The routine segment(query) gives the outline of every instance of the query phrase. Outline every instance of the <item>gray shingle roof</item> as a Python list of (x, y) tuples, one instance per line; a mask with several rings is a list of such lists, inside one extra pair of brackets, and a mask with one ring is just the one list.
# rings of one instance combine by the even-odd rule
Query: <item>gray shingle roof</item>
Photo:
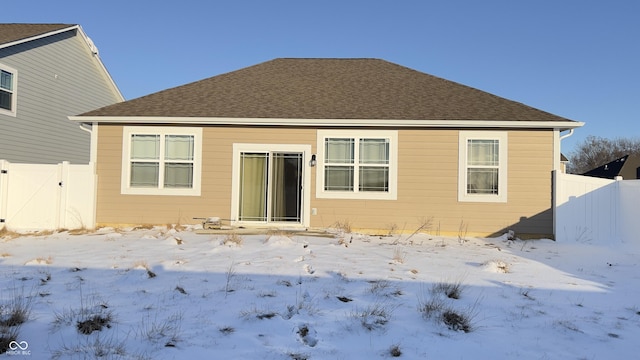
[(123, 116), (168, 117), (265, 118), (301, 119), (466, 120), (549, 121), (566, 121), (570, 120), (495, 95), (379, 59), (302, 59), (280, 58), (235, 71), (159, 92), (85, 113), (80, 116), (118, 117)]
[(0, 44), (5, 44), (29, 38), (35, 36), (62, 29), (74, 26), (69, 24), (21, 24), (14, 23), (10, 24), (0, 24)]

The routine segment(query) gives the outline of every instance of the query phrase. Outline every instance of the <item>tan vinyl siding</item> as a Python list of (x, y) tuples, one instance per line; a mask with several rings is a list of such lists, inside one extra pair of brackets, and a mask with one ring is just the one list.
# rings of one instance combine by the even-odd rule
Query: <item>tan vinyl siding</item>
[(17, 70), (17, 112), (15, 117), (0, 114), (0, 158), (15, 162), (44, 163), (56, 163), (64, 161), (75, 163), (89, 163), (90, 135), (79, 128), (77, 123), (70, 121), (67, 117), (120, 101), (119, 95), (89, 49), (85, 40), (74, 30), (5, 48), (0, 50), (0, 62)]
[(234, 143), (285, 144), (309, 144), (315, 142), (316, 133), (314, 129), (238, 128), (224, 127), (203, 127), (202, 180), (201, 196), (170, 196), (120, 195), (122, 151), (122, 125), (100, 125), (98, 153), (98, 195), (97, 222), (101, 224), (191, 224), (199, 222), (194, 217), (218, 216), (226, 219), (230, 218), (231, 204), (232, 148)]
[(468, 234), (496, 235), (510, 229), (520, 234), (552, 235), (551, 192), (551, 177), (553, 153), (553, 131), (508, 131), (508, 203), (470, 203), (458, 202), (458, 130), (399, 130), (398, 201), (353, 201), (318, 199), (312, 206), (318, 208), (318, 215), (312, 217), (312, 226), (329, 226), (338, 222), (349, 222), (355, 228), (380, 230), (384, 234), (391, 228), (412, 232), (426, 219), (432, 218), (431, 232), (456, 235), (461, 227), (466, 228)]
[[(349, 222), (354, 229), (364, 229), (386, 234), (392, 227), (398, 231), (413, 232), (424, 219), (432, 219), (431, 233), (457, 234), (462, 226), (468, 234), (493, 235), (512, 229), (518, 234), (552, 235), (551, 194), (551, 173), (553, 165), (553, 131), (518, 130), (508, 132), (508, 201), (504, 203), (478, 203), (458, 202), (458, 130), (452, 129), (398, 130), (398, 200), (367, 200), (319, 199), (315, 197), (316, 167), (311, 168), (311, 208), (317, 209), (317, 215), (311, 215), (311, 227), (332, 227), (338, 222)], [(287, 144), (311, 144), (313, 153), (317, 152), (315, 129), (299, 128), (276, 128), (204, 127), (203, 136), (202, 192), (200, 197), (120, 195), (122, 126), (114, 125), (101, 125), (99, 130), (98, 165), (99, 180), (97, 222), (102, 224), (165, 223), (196, 223), (192, 217), (217, 216), (227, 219), (230, 215), (231, 201), (232, 143)]]

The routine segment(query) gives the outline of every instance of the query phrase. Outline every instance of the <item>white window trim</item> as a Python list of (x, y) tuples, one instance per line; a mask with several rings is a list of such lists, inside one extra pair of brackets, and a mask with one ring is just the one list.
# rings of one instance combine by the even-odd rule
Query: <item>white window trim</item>
[[(459, 131), (459, 160), (458, 183), (458, 202), (494, 202), (503, 203), (507, 202), (507, 191), (508, 187), (507, 180), (507, 175), (508, 133), (505, 131)], [(498, 194), (467, 194), (467, 144), (468, 140), (499, 140), (499, 146)]]
[[(121, 194), (134, 195), (158, 195), (181, 196), (201, 196), (201, 190), (202, 147), (202, 128), (192, 127), (169, 127), (135, 126), (125, 126), (123, 129), (122, 162), (121, 179)], [(160, 135), (164, 137), (166, 135), (194, 135), (193, 187), (188, 189), (164, 188), (136, 188), (130, 186), (130, 153), (131, 135)]]
[(264, 144), (242, 143), (233, 143), (232, 166), (232, 192), (231, 213), (232, 225), (237, 226), (255, 226), (255, 224), (267, 224), (267, 222), (249, 221), (238, 221), (240, 184), (240, 154), (243, 152), (278, 152), (282, 151), (299, 152), (303, 152), (303, 188), (301, 193), (302, 197), (301, 220), (300, 224), (288, 222), (269, 222), (268, 224), (274, 225), (285, 225), (289, 227), (296, 227), (297, 224), (305, 227), (310, 227), (310, 209), (311, 187), (310, 170), (311, 146), (304, 144)]
[(17, 70), (13, 68), (0, 63), (0, 70), (4, 70), (13, 74), (13, 89), (11, 90), (12, 94), (12, 99), (11, 110), (0, 108), (0, 114), (15, 117), (17, 116), (17, 104), (18, 90), (17, 92), (18, 86), (18, 74)]
[[(355, 199), (378, 200), (397, 200), (397, 196), (398, 142), (398, 132), (394, 130), (317, 130), (317, 159), (316, 182), (316, 198), (339, 199)], [(375, 138), (379, 139), (384, 138), (389, 139), (389, 188), (388, 192), (360, 192), (355, 189), (352, 191), (328, 191), (324, 190), (324, 153), (325, 149), (324, 144), (326, 138), (347, 138), (362, 139)], [(357, 177), (357, 170), (353, 175)]]

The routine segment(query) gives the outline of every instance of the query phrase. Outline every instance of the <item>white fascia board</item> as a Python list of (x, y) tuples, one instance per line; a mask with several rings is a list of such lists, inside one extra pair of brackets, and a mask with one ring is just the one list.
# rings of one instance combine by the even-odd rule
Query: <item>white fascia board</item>
[(530, 129), (535, 128), (564, 129), (571, 129), (583, 126), (584, 122), (562, 121), (516, 121), (464, 120), (403, 120), (357, 119), (309, 119), (265, 118), (229, 118), (207, 117), (161, 117), (127, 116), (114, 117), (108, 116), (69, 116), (69, 120), (85, 123), (126, 123), (149, 124), (173, 124), (196, 125), (252, 125), (275, 126), (334, 127), (387, 127), (396, 128), (401, 127), (470, 128), (517, 128)]
[(113, 79), (105, 66), (101, 60), (96, 46), (93, 42), (86, 34), (80, 25), (76, 25), (78, 32), (81, 36), (92, 53), (93, 56), (96, 60), (100, 68), (103, 72), (107, 80), (113, 88), (115, 93), (121, 102), (126, 100), (125, 99), (117, 85)]
[[(74, 25), (69, 27), (45, 33), (31, 37), (7, 43), (0, 44), (0, 49), (9, 47), (23, 43), (36, 40), (47, 37), (70, 31), (77, 29), (79, 33), (89, 48), (92, 49), (92, 44), (94, 48), (95, 46), (93, 43), (85, 33), (80, 25)], [(107, 79), (113, 87), (114, 91), (121, 101), (125, 100), (121, 92), (106, 68), (102, 62), (98, 54), (96, 52), (94, 55), (100, 67), (104, 73)]]
[(2, 44), (0, 45), (0, 49), (5, 48), (23, 43), (36, 40), (65, 32), (76, 29), (80, 28), (79, 25), (74, 25), (69, 27), (49, 32), (41, 34), (35, 36), (22, 39), (7, 43)]

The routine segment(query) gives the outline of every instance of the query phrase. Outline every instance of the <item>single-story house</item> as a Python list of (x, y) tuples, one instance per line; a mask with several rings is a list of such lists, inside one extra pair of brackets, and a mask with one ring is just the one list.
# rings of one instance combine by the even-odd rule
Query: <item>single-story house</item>
[(220, 217), (237, 226), (276, 226), (318, 228), (347, 224), (353, 230), (385, 232), (411, 232), (423, 226), (438, 234), (492, 235), (513, 229), (519, 236), (553, 236), (552, 172), (560, 170), (561, 132), (582, 126), (583, 124), (463, 85), (379, 59), (323, 59), (281, 58), (70, 117), (75, 122), (92, 124), (92, 157), (97, 165), (98, 184), (96, 219), (97, 225), (195, 223), (197, 217)]

